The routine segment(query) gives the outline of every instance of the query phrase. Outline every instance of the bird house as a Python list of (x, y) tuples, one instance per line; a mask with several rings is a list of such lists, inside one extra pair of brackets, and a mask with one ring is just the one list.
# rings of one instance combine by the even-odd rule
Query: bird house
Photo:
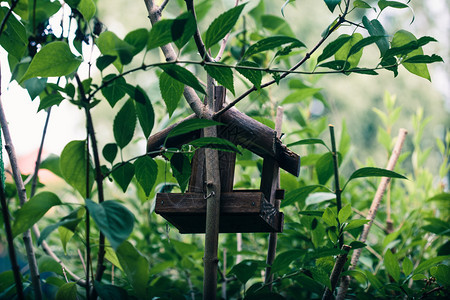
[[(226, 139), (249, 150), (263, 158), (262, 176), (259, 190), (234, 190), (233, 186), (236, 157), (235, 153), (219, 151), (219, 158), (221, 189), (219, 229), (220, 233), (253, 232), (281, 232), (283, 228), (283, 213), (279, 211), (279, 201), (284, 198), (284, 191), (277, 188), (279, 167), (298, 177), (300, 168), (300, 157), (282, 144), (275, 131), (234, 108), (231, 108), (221, 115), (219, 121), (225, 125), (217, 127), (218, 137)], [(177, 228), (180, 233), (204, 233), (205, 229), (207, 197), (205, 183), (205, 160), (204, 149), (198, 149), (191, 163), (192, 171), (188, 189), (186, 193), (157, 193), (155, 211)], [(147, 152), (158, 150), (165, 143), (165, 147), (178, 147), (202, 136), (201, 130), (178, 136), (166, 138), (169, 131), (179, 124), (175, 124), (148, 138)]]

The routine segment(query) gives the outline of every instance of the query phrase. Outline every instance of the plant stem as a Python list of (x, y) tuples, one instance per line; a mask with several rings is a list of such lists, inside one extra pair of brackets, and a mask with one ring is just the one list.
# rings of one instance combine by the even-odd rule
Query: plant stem
[(348, 254), (351, 248), (350, 246), (344, 245), (342, 249), (346, 252), (344, 253), (339, 255), (337, 258), (330, 277), (331, 286), (331, 290), (327, 287), (323, 295), (322, 300), (330, 300), (336, 287), (341, 273), (347, 260)]
[(8, 11), (2, 21), (0, 27), (0, 36), (1, 36), (4, 30), (8, 20), (17, 4), (18, 4), (19, 0), (13, 0), (11, 3), (10, 9)]
[[(340, 184), (339, 179), (339, 167), (338, 156), (336, 146), (334, 130), (334, 126), (333, 125), (329, 125), (330, 134), (331, 138), (331, 146), (333, 162), (334, 176), (335, 184), (336, 206), (337, 204), (337, 216), (342, 207), (341, 194)], [(344, 242), (344, 236), (341, 231), (340, 229), (341, 225), (338, 219), (339, 241), (339, 249), (342, 249)]]
[[(10, 133), (8, 123), (4, 111), (1, 99), (1, 83), (0, 85), (0, 121), (4, 137), (5, 144), (5, 148), (8, 154), (13, 175), (19, 197), (20, 205), (23, 206), (27, 200), (26, 190), (22, 179), (17, 160), (16, 154)], [(30, 273), (35, 299), (39, 300), (42, 299), (42, 294), (40, 281), (40, 277), (37, 265), (36, 257), (34, 251), (30, 230), (28, 230), (23, 233), (23, 238), (30, 270)], [(1, 72), (0, 74), (0, 81), (1, 79)], [(0, 73), (1, 71), (1, 65), (0, 67)]]

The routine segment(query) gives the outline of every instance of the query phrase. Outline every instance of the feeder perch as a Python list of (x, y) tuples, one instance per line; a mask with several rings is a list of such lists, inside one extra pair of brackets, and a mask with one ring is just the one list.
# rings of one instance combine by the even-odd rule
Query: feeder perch
[[(279, 211), (279, 201), (284, 198), (284, 190), (277, 189), (278, 170), (281, 168), (295, 176), (299, 176), (300, 164), (300, 157), (285, 146), (276, 136), (275, 131), (233, 108), (223, 113), (218, 121), (225, 124), (217, 127), (218, 137), (224, 138), (251, 151), (263, 158), (263, 165), (260, 190), (233, 190), (233, 185), (236, 157), (235, 153), (219, 151), (219, 159), (221, 188), (219, 233), (256, 232), (282, 232), (283, 226), (283, 213)], [(187, 193), (157, 193), (155, 211), (177, 228), (180, 233), (205, 233), (206, 211), (207, 197), (205, 183), (205, 162), (204, 149), (198, 149), (191, 163), (192, 172)], [(179, 122), (150, 137), (147, 144), (147, 152), (161, 149), (168, 134)], [(166, 147), (178, 147), (200, 137), (203, 133), (199, 130), (188, 134), (167, 138)], [(216, 89), (216, 95), (220, 92)], [(194, 115), (187, 118), (195, 118)]]

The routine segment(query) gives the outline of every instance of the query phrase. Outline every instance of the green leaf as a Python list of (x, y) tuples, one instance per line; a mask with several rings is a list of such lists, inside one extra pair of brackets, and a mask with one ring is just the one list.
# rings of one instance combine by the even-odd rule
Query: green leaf
[(359, 219), (355, 219), (357, 220), (352, 220), (346, 225), (345, 230), (350, 230), (361, 227), (362, 226), (365, 224), (366, 224), (371, 220)]
[(437, 281), (447, 287), (450, 286), (450, 267), (446, 265), (442, 264), (439, 265), (434, 267), (433, 266), (430, 270), (430, 275), (436, 278)]
[(133, 57), (133, 54), (135, 50), (133, 46), (122, 40), (114, 33), (109, 31), (106, 31), (101, 33), (99, 37), (96, 40), (96, 44), (100, 51), (104, 55), (114, 56), (119, 57), (113, 63), (113, 64), (119, 72), (122, 72), (123, 66), (130, 63)]
[(68, 215), (64, 217), (58, 222), (48, 226), (43, 229), (37, 242), (38, 246), (40, 246), (42, 242), (43, 241), (56, 229), (61, 226), (65, 227), (73, 232), (74, 232), (78, 224), (83, 220), (82, 217), (85, 213), (85, 209), (83, 208), (79, 208)]
[(135, 169), (134, 165), (128, 162), (124, 162), (126, 163), (120, 163), (114, 166), (111, 174), (114, 179), (124, 192), (126, 191), (128, 186), (132, 179), (135, 174)]
[(205, 65), (205, 69), (208, 74), (215, 79), (218, 83), (226, 88), (231, 91), (234, 96), (235, 93), (234, 88), (233, 77), (233, 73), (230, 67), (221, 67), (213, 65)]
[(21, 82), (34, 77), (56, 77), (65, 76), (70, 74), (77, 70), (82, 61), (82, 59), (73, 55), (67, 43), (58, 41), (56, 41), (46, 45), (36, 54), (31, 62), (29, 67), (25, 74), (20, 81)]
[(103, 55), (98, 58), (97, 57), (96, 65), (99, 70), (102, 71), (111, 64), (117, 59), (117, 56), (105, 55)]
[(443, 58), (435, 54), (431, 55), (433, 56), (423, 55), (418, 55), (408, 58), (404, 60), (404, 63), (423, 63), (427, 64), (437, 62), (443, 62)]
[(79, 11), (83, 16), (86, 22), (87, 22), (94, 16), (96, 11), (96, 7), (93, 1), (94, 0), (81, 0), (78, 5), (77, 8)]
[(109, 143), (104, 146), (102, 152), (103, 156), (108, 162), (112, 164), (117, 155), (118, 151), (118, 149), (117, 144), (113, 143)]
[(295, 37), (295, 35), (288, 23), (285, 19), (277, 16), (271, 15), (262, 15), (260, 17), (263, 28), (270, 30), (273, 36), (280, 35), (286, 36)]
[(41, 192), (33, 197), (20, 208), (15, 214), (15, 220), (12, 227), (13, 238), (26, 231), (43, 217), (48, 210), (54, 206), (62, 204), (58, 196), (53, 193), (49, 192)]
[(353, 45), (348, 54), (348, 56), (350, 56), (358, 52), (365, 47), (372, 44), (377, 42), (381, 39), (385, 37), (383, 36), (370, 36), (365, 38), (364, 38)]
[(286, 98), (284, 98), (281, 104), (284, 104), (297, 103), (304, 100), (314, 96), (316, 94), (321, 91), (321, 88), (312, 88), (306, 87), (301, 89), (297, 89), (293, 92), (289, 94)]
[(330, 227), (337, 227), (338, 223), (337, 222), (336, 215), (335, 213), (331, 208), (327, 207), (324, 212), (322, 216), (322, 220)]
[(428, 270), (433, 266), (445, 260), (446, 260), (450, 259), (450, 256), (437, 256), (421, 262), (414, 271), (413, 274), (418, 274)]
[(390, 249), (388, 249), (385, 254), (384, 259), (384, 264), (387, 271), (392, 277), (396, 282), (398, 282), (400, 278), (400, 270), (399, 263), (397, 259), (395, 254), (392, 253)]
[(300, 211), (299, 213), (300, 215), (313, 216), (322, 217), (322, 216), (324, 212), (325, 211)]
[(242, 61), (237, 64), (236, 69), (239, 73), (249, 80), (257, 89), (260, 89), (261, 85), (262, 77), (262, 72), (259, 70), (255, 70), (243, 68), (239, 68), (239, 66), (248, 67), (259, 68), (259, 65), (254, 62), (250, 61)]
[(329, 43), (324, 49), (321, 55), (318, 57), (317, 62), (318, 63), (332, 56), (345, 44), (349, 41), (352, 37), (348, 35), (341, 35), (335, 40)]
[(402, 265), (403, 273), (407, 276), (411, 274), (413, 270), (413, 264), (411, 260), (407, 257), (406, 256), (403, 260)]
[(191, 165), (188, 157), (185, 155), (181, 153), (175, 153), (170, 160), (173, 175), (176, 179), (179, 185), (182, 192), (184, 192), (189, 182), (189, 180), (191, 173)]
[[(86, 158), (87, 155), (86, 150), (86, 141), (71, 141), (66, 145), (61, 154), (60, 159), (60, 167), (61, 173), (67, 183), (68, 183), (80, 193), (83, 198), (86, 198), (86, 167), (87, 163)], [(94, 181), (95, 175), (92, 168), (89, 162), (89, 185), (88, 187), (91, 191)]]
[(94, 281), (94, 288), (98, 295), (101, 299), (116, 300), (128, 299), (129, 298), (128, 294), (126, 290), (118, 286), (113, 285), (103, 284), (98, 281)]
[(174, 42), (175, 40), (175, 45), (180, 49), (191, 39), (196, 31), (197, 27), (196, 21), (194, 17), (191, 12), (186, 12), (179, 16), (175, 19), (171, 29), (173, 38)]
[(224, 125), (222, 123), (210, 120), (204, 119), (189, 119), (179, 124), (171, 130), (167, 136), (167, 138), (176, 136), (180, 135), (201, 129), (212, 126)]
[(293, 249), (277, 254), (277, 255), (272, 265), (271, 272), (273, 274), (288, 267), (291, 263), (298, 259), (302, 258), (306, 253), (306, 250), (300, 249)]
[(349, 61), (345, 60), (334, 60), (336, 61), (332, 61), (320, 64), (318, 67), (324, 67), (332, 69), (338, 71), (343, 71), (350, 68), (350, 64)]
[(271, 37), (265, 38), (250, 46), (243, 55), (243, 59), (247, 58), (255, 54), (265, 51), (274, 49), (282, 46), (286, 44), (291, 44), (291, 46), (300, 47), (305, 47), (305, 45), (300, 41), (298, 39), (287, 36), (273, 36)]
[(222, 138), (212, 137), (203, 137), (189, 142), (189, 145), (191, 145), (197, 148), (209, 148), (216, 149), (222, 151), (234, 152), (237, 153), (242, 154), (236, 146), (231, 142), (227, 140)]
[(56, 175), (62, 178), (63, 178), (60, 168), (60, 159), (57, 155), (53, 154), (51, 154), (43, 161), (42, 162), (40, 166), (41, 169), (46, 169), (50, 171)]
[(133, 137), (136, 125), (136, 112), (134, 104), (130, 98), (123, 106), (117, 114), (114, 120), (113, 127), (114, 137), (118, 146), (122, 149), (129, 144)]
[(328, 148), (324, 141), (320, 139), (312, 138), (308, 138), (310, 139), (305, 139), (292, 143), (288, 144), (287, 147), (290, 147), (298, 145), (305, 145), (320, 144), (324, 146), (328, 149)]
[(139, 86), (136, 86), (136, 94), (141, 95), (143, 102), (138, 100), (135, 104), (136, 112), (138, 119), (140, 125), (143, 131), (145, 137), (147, 140), (150, 135), (154, 125), (155, 113), (151, 102), (146, 92)]
[(87, 198), (85, 202), (91, 216), (100, 230), (106, 237), (114, 250), (117, 250), (118, 246), (126, 240), (133, 230), (134, 222), (134, 216), (126, 207), (119, 203), (111, 200), (102, 202), (103, 203), (98, 204)]
[(367, 3), (365, 1), (359, 0), (355, 0), (353, 3), (354, 7), (357, 8), (371, 8), (371, 6)]
[(148, 296), (148, 291), (147, 291), (149, 276), (149, 265), (147, 259), (140, 253), (129, 242), (125, 241), (120, 245), (116, 251), (117, 256), (122, 267), (131, 285), (136, 293), (136, 296), (140, 299), (146, 299)]
[(59, 106), (59, 105), (64, 99), (65, 98), (58, 93), (54, 93), (47, 96), (40, 100), (40, 103), (38, 108), (38, 112), (44, 109), (50, 108), (51, 107), (55, 105)]
[(442, 194), (438, 194), (426, 200), (427, 202), (432, 201), (437, 201), (450, 202), (450, 193), (440, 193)]
[(184, 84), (175, 79), (170, 76), (164, 71), (159, 78), (159, 85), (162, 97), (166, 105), (168, 113), (170, 118), (177, 107), (183, 93), (184, 89)]
[(64, 227), (60, 226), (59, 228), (58, 226), (58, 230), (60, 238), (63, 248), (65, 254), (67, 255), (67, 244), (71, 239), (74, 235), (74, 232)]
[[(319, 183), (320, 184), (325, 184), (331, 177), (334, 173), (334, 168), (333, 157), (331, 152), (327, 152), (318, 159), (315, 166)], [(340, 164), (341, 160), (340, 154), (338, 152), (338, 164)]]
[(358, 241), (352, 241), (349, 246), (350, 246), (352, 250), (363, 248), (367, 246), (365, 243)]
[(379, 168), (369, 167), (365, 167), (357, 170), (353, 172), (349, 179), (347, 183), (351, 180), (358, 178), (369, 177), (385, 177), (394, 178), (407, 179), (406, 177), (393, 171), (388, 170)]
[[(335, 56), (336, 61), (345, 61), (349, 62), (340, 68), (341, 69), (351, 69), (357, 67), (359, 63), (363, 53), (363, 49), (362, 47), (359, 51), (352, 54), (351, 55), (349, 54), (354, 45), (360, 42), (363, 38), (362, 34), (358, 33), (355, 33), (350, 36), (349, 42), (348, 40), (336, 53)], [(349, 35), (341, 35), (345, 37)]]
[(147, 197), (149, 196), (154, 185), (155, 184), (158, 172), (158, 167), (156, 163), (152, 158), (148, 156), (144, 156), (137, 159), (134, 163), (135, 171), (135, 175), (138, 182), (143, 189)]
[(103, 95), (106, 99), (112, 108), (113, 107), (114, 107), (117, 102), (124, 97), (126, 93), (124, 88), (127, 84), (124, 78), (122, 77), (117, 77), (117, 79), (115, 74), (109, 74), (103, 78), (103, 84), (108, 84), (103, 87), (102, 87), (101, 91)]
[(287, 195), (285, 200), (281, 201), (281, 207), (284, 207), (292, 204), (296, 202), (301, 202), (305, 201), (306, 197), (311, 193), (317, 189), (319, 188), (323, 188), (323, 186), (319, 185), (309, 185), (311, 186), (306, 186), (290, 191)]
[(228, 34), (232, 29), (236, 23), (246, 3), (244, 3), (229, 10), (223, 13), (219, 16), (211, 23), (206, 32), (205, 39), (205, 46), (208, 50), (212, 46), (218, 42)]
[(401, 2), (395, 1), (378, 0), (378, 5), (380, 9), (380, 11), (384, 10), (387, 7), (399, 8), (399, 9), (403, 8), (407, 8), (410, 7), (406, 4)]
[(362, 19), (363, 24), (368, 31), (371, 36), (373, 36), (384, 37), (377, 40), (376, 43), (380, 51), (382, 57), (385, 53), (389, 48), (389, 43), (388, 36), (380, 22), (376, 19), (374, 19), (370, 21), (369, 20), (365, 15)]
[(149, 34), (148, 30), (144, 28), (140, 28), (132, 31), (127, 34), (124, 39), (125, 42), (134, 47), (133, 54), (134, 55), (138, 54), (141, 51), (146, 47), (149, 38)]
[(326, 192), (316, 192), (318, 193), (313, 193), (307, 196), (305, 203), (307, 206), (324, 202), (336, 199), (336, 195), (334, 193)]
[(182, 83), (189, 86), (202, 93), (205, 94), (205, 92), (203, 88), (200, 84), (198, 80), (191, 72), (184, 68), (180, 66), (172, 64), (168, 65), (163, 65), (159, 66), (165, 73), (174, 79), (177, 80)]
[(59, 288), (55, 298), (57, 300), (77, 300), (77, 286), (75, 282), (68, 282), (70, 283), (66, 283)]
[(351, 216), (352, 212), (351, 206), (350, 204), (346, 204), (339, 212), (338, 215), (338, 219), (341, 224), (347, 221), (347, 219)]
[(260, 264), (260, 262), (259, 261), (251, 260), (245, 260), (241, 262), (240, 263), (233, 266), (230, 271), (231, 274), (235, 274), (238, 280), (243, 284), (247, 283), (247, 281), (253, 277)]
[(173, 41), (172, 32), (172, 27), (174, 23), (174, 19), (163, 20), (159, 21), (153, 25), (148, 35), (147, 50), (149, 50), (163, 46)]
[(28, 94), (29, 94), (32, 101), (44, 91), (46, 87), (47, 83), (47, 78), (32, 78), (27, 80), (23, 83), (23, 84), (27, 90)]
[[(11, 55), (20, 60), (25, 53), (27, 49), (28, 41), (26, 30), (23, 24), (16, 18), (14, 14), (11, 14), (9, 17), (5, 27), (0, 37), (0, 45)], [(4, 6), (0, 8), (0, 20), (4, 20), (9, 8)]]
[(341, 0), (324, 0), (325, 3), (330, 11), (333, 12), (336, 6), (340, 4)]

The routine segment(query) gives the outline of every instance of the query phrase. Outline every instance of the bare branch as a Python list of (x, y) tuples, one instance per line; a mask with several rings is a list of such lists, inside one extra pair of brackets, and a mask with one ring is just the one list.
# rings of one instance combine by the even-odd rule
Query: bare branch
[[(228, 33), (222, 41), (221, 46), (217, 55), (215, 59), (215, 61), (220, 61), (221, 59), (227, 44), (228, 38), (229, 40), (230, 33)], [(238, 6), (239, 2), (239, 0), (236, 0), (235, 5), (235, 7)]]
[[(215, 60), (209, 55), (208, 51), (205, 46), (204, 42), (202, 40), (200, 32), (197, 25), (196, 31), (194, 35), (194, 40), (196, 44), (199, 53), (203, 60), (207, 62), (211, 62)], [(186, 6), (188, 11), (192, 14), (196, 21), (197, 19), (194, 6), (193, 1), (194, 0), (186, 0)]]

